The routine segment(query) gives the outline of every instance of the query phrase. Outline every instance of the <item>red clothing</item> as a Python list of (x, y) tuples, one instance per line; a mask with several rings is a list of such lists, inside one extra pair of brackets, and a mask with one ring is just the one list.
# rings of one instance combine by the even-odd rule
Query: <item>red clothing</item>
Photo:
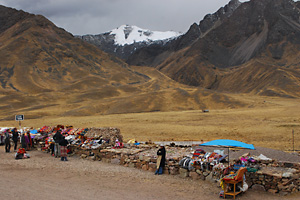
[(61, 152), (61, 157), (67, 157), (67, 146), (60, 146)]

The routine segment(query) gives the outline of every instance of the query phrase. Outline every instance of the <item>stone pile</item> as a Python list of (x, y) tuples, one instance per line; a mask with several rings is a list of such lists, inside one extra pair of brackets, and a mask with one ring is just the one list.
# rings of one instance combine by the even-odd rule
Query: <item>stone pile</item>
[[(278, 193), (282, 195), (286, 195), (290, 193), (299, 192), (300, 190), (300, 163), (279, 162), (272, 160), (270, 161), (261, 161), (257, 164), (261, 167), (258, 171), (254, 172), (246, 172), (246, 182), (250, 188), (258, 185), (268, 192), (273, 193)], [(184, 178), (189, 177), (195, 180), (199, 180), (200, 179), (205, 180), (209, 180), (213, 182), (216, 182), (222, 178), (223, 174), (221, 170), (211, 170), (213, 171), (206, 170), (202, 170), (195, 168), (191, 170), (183, 169), (185, 168), (180, 168), (179, 173), (180, 171), (180, 176)]]
[(266, 191), (273, 193), (279, 193), (283, 195), (300, 191), (300, 163), (270, 161), (269, 163), (264, 163), (261, 169), (255, 173), (253, 172), (247, 172), (246, 177), (250, 187), (254, 185), (262, 185)]
[(89, 128), (86, 133), (85, 136), (88, 138), (100, 139), (101, 138), (107, 141), (108, 139), (110, 144), (114, 144), (117, 138), (120, 142), (123, 142), (123, 136), (122, 136), (119, 128), (108, 127), (106, 128)]
[[(273, 193), (279, 193), (283, 195), (300, 191), (300, 163), (283, 162), (279, 162), (272, 160), (261, 160), (255, 165), (258, 166), (252, 173), (250, 169), (246, 174), (246, 181), (249, 187), (261, 187), (266, 191)], [(155, 172), (156, 168), (156, 153), (157, 149), (156, 146), (146, 145), (140, 145), (136, 146), (134, 145), (127, 148), (119, 149), (108, 148), (99, 150), (83, 150), (78, 149), (75, 153), (83, 158), (93, 160), (100, 160), (107, 163), (115, 164), (133, 168), (142, 169), (140, 170)], [(179, 167), (179, 161), (188, 155), (192, 154), (193, 150), (189, 148), (171, 147), (167, 146), (166, 149), (167, 152), (166, 163), (163, 174), (178, 175), (183, 178), (190, 178), (194, 180), (207, 180), (215, 182), (219, 181), (223, 176), (223, 170), (225, 166), (221, 164), (212, 168), (202, 169), (196, 166), (190, 170)]]
[[(88, 150), (78, 149), (74, 152), (82, 158), (93, 160), (100, 160), (107, 163), (117, 164), (129, 167), (141, 169), (147, 171), (155, 172), (156, 168), (156, 161), (157, 157), (156, 154), (157, 148), (153, 146), (145, 145), (139, 145), (129, 148), (115, 149), (109, 148), (98, 150)], [(166, 147), (167, 154), (165, 167), (164, 169), (164, 173), (167, 174), (175, 175), (179, 174), (179, 161), (188, 154), (191, 154), (190, 149), (181, 148), (177, 147)]]

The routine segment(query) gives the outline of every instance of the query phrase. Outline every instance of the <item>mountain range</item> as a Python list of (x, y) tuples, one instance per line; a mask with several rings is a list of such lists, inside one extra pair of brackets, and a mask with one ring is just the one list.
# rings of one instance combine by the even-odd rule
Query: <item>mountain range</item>
[(26, 119), (42, 118), (48, 116), (62, 117), (104, 114), (162, 111), (200, 109), (211, 107), (220, 108), (225, 107), (236, 107), (244, 104), (224, 94), (213, 91), (187, 86), (174, 81), (153, 68), (129, 66), (126, 62), (112, 55), (105, 53), (95, 46), (83, 41), (55, 25), (43, 16), (30, 14), (22, 11), (0, 6), (0, 99), (0, 120), (12, 120), (16, 114), (25, 114)]
[(291, 0), (252, 0), (241, 4), (238, 0), (231, 0), (228, 5), (219, 9), (216, 13), (207, 15), (199, 24), (193, 24), (187, 33), (167, 44), (167, 46), (152, 45), (138, 50), (131, 55), (127, 61), (128, 64), (134, 65), (154, 67), (174, 80), (184, 84), (202, 87), (219, 91), (239, 93), (247, 93), (276, 96), (291, 97), (300, 97), (299, 49), (300, 35), (300, 18), (299, 2), (295, 2)]
[(170, 31), (160, 32), (162, 31), (152, 31), (145, 29), (140, 28), (136, 26), (124, 25), (119, 27), (108, 32), (96, 35), (91, 35), (75, 36), (87, 42), (97, 46), (97, 47), (106, 52), (113, 55), (125, 60), (137, 50), (143, 47), (145, 47), (153, 44), (164, 45), (169, 41), (180, 36), (181, 33)]
[[(155, 32), (132, 26), (124, 25), (110, 32), (99, 35), (101, 47), (111, 44), (105, 52), (95, 45), (85, 42), (93, 36), (75, 36), (58, 27), (43, 16), (0, 6), (0, 120), (8, 120), (17, 113), (25, 113), (27, 119), (48, 116), (75, 116), (122, 113), (184, 110), (214, 108), (232, 108), (248, 106), (247, 102), (233, 98), (233, 94), (244, 93), (293, 98), (300, 98), (300, 69), (299, 65), (300, 33), (300, 15), (299, 4), (289, 0), (253, 0), (243, 3), (233, 0), (229, 4), (221, 8), (215, 13), (206, 15), (198, 24), (193, 24), (185, 34)], [(125, 57), (124, 49), (130, 46)], [(142, 43), (140, 47), (133, 47)], [(113, 54), (108, 51), (118, 52)]]
[[(228, 4), (221, 8), (215, 13), (206, 15), (198, 24), (194, 23), (186, 33), (173, 38), (156, 42), (139, 41), (135, 44), (112, 42), (103, 42), (103, 33), (101, 42), (94, 36), (88, 40), (87, 36), (81, 36), (84, 40), (96, 45), (101, 49), (126, 61), (129, 65), (146, 66), (154, 67), (176, 81), (187, 85), (198, 86), (219, 91), (239, 93), (239, 92), (266, 95), (288, 97), (299, 97), (299, 79), (298, 54), (288, 52), (293, 51), (298, 52), (299, 48), (299, 3), (291, 0), (264, 0), (260, 1), (256, 0), (242, 3), (237, 0), (231, 0)], [(125, 34), (125, 25), (121, 29)], [(110, 36), (115, 30), (108, 32)]]

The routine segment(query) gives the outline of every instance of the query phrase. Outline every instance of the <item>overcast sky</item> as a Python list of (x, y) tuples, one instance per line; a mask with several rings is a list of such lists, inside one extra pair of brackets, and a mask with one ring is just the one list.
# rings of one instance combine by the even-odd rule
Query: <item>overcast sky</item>
[[(154, 31), (166, 31), (171, 30), (185, 33), (194, 22), (199, 23), (207, 13), (213, 13), (227, 4), (230, 0), (0, 0), (0, 4), (5, 6), (23, 10), (35, 14), (40, 14), (46, 17), (58, 26), (61, 27), (75, 35), (93, 34), (97, 34), (109, 31), (124, 24), (135, 25), (141, 28), (148, 29)], [(248, 0), (239, 0), (243, 2)]]

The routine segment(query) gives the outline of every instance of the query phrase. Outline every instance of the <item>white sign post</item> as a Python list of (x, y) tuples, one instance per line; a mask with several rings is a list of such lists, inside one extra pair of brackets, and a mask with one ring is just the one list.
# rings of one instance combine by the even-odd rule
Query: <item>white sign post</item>
[(21, 121), (25, 120), (24, 119), (24, 115), (15, 115), (15, 120), (18, 121), (19, 121), (19, 128), (21, 131)]

